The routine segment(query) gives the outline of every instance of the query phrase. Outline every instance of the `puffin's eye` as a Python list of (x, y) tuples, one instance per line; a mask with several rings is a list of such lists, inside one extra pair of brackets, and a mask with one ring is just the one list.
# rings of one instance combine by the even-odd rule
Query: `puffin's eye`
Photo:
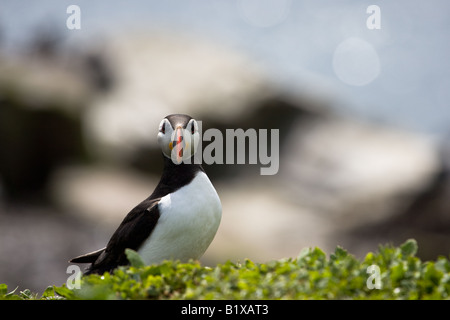
[(165, 134), (165, 128), (166, 122), (163, 122), (160, 128), (160, 132), (164, 134)]

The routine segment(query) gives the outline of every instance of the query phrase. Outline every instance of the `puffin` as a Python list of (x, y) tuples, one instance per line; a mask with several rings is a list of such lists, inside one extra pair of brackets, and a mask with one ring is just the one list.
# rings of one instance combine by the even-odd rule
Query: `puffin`
[(106, 272), (112, 273), (117, 267), (129, 264), (125, 252), (127, 248), (137, 251), (146, 265), (156, 264), (166, 260), (187, 261), (191, 259), (197, 260), (204, 254), (215, 236), (221, 220), (222, 208), (218, 194), (200, 163), (195, 163), (194, 158), (200, 137), (198, 122), (189, 115), (181, 114), (171, 114), (161, 120), (157, 140), (162, 152), (164, 164), (163, 171), (159, 182), (151, 195), (136, 206), (128, 213), (111, 237), (106, 247), (71, 259), (69, 263), (90, 263), (83, 274), (102, 274)]

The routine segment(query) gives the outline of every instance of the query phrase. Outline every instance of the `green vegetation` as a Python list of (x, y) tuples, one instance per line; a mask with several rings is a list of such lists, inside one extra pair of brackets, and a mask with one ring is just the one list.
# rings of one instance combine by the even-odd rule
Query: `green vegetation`
[[(326, 254), (318, 248), (302, 250), (298, 257), (262, 263), (255, 263), (249, 260), (239, 263), (229, 261), (212, 268), (203, 266), (194, 261), (183, 263), (168, 261), (158, 265), (145, 266), (137, 253), (130, 250), (126, 251), (132, 266), (119, 268), (112, 274), (106, 273), (102, 276), (92, 275), (82, 277), (80, 289), (68, 289), (66, 285), (49, 287), (42, 295), (32, 293), (28, 290), (17, 292), (8, 292), (6, 285), (0, 285), (0, 299), (450, 299), (450, 263), (448, 258), (440, 257), (435, 261), (422, 262), (416, 255), (417, 245), (415, 240), (409, 240), (398, 247), (380, 245), (378, 253), (368, 253), (362, 262), (339, 247), (327, 258)], [(378, 284), (380, 289), (375, 288)]]

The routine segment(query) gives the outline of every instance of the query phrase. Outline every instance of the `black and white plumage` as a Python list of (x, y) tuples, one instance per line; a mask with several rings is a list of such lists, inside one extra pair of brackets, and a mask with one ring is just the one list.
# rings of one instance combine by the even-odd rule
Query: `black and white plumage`
[(124, 250), (129, 248), (138, 252), (146, 264), (158, 263), (166, 259), (171, 259), (185, 261), (189, 259), (197, 259), (201, 257), (212, 241), (220, 224), (222, 209), (218, 194), (200, 164), (189, 163), (195, 152), (199, 137), (198, 126), (196, 120), (187, 115), (176, 114), (165, 117), (160, 123), (158, 137), (158, 141), (164, 156), (164, 169), (160, 180), (152, 194), (129, 212), (113, 235), (105, 248), (74, 258), (69, 262), (76, 263), (91, 263), (90, 267), (86, 270), (85, 274), (110, 272), (119, 266), (129, 264)]

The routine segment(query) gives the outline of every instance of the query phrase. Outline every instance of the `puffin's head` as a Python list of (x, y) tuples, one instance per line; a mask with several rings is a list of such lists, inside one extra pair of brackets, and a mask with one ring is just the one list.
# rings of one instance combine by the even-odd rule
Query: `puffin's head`
[(172, 159), (173, 163), (179, 164), (184, 160), (191, 158), (195, 154), (199, 140), (199, 134), (197, 121), (188, 115), (178, 114), (173, 114), (165, 117), (161, 122), (159, 126), (159, 132), (157, 137), (158, 143), (160, 146), (164, 155), (168, 158)]

